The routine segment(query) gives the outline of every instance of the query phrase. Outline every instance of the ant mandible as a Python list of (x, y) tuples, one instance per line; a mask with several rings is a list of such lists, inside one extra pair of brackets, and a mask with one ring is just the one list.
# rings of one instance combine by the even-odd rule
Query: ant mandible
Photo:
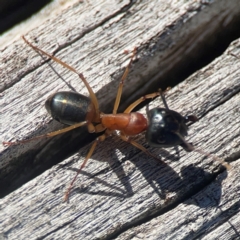
[[(89, 97), (73, 92), (58, 92), (50, 96), (45, 103), (45, 107), (52, 118), (62, 123), (70, 126), (63, 129), (42, 135), (30, 139), (14, 142), (2, 142), (7, 146), (28, 142), (37, 139), (52, 137), (69, 131), (82, 126), (86, 125), (90, 133), (97, 133), (104, 132), (93, 143), (88, 153), (69, 186), (64, 196), (64, 201), (68, 200), (70, 192), (79, 174), (86, 164), (88, 160), (92, 155), (99, 141), (104, 141), (107, 136), (114, 135), (120, 137), (123, 141), (128, 142), (145, 153), (159, 160), (157, 157), (152, 154), (144, 147), (130, 138), (145, 131), (146, 131), (145, 137), (148, 144), (153, 147), (166, 147), (181, 146), (187, 151), (197, 151), (209, 156), (209, 154), (194, 148), (192, 144), (188, 143), (185, 139), (188, 129), (187, 122), (196, 122), (198, 118), (193, 115), (184, 117), (176, 111), (170, 110), (166, 102), (164, 94), (161, 90), (157, 92), (143, 96), (134, 102), (122, 113), (117, 113), (123, 89), (123, 85), (129, 71), (130, 66), (133, 60), (136, 55), (137, 49), (135, 48), (128, 64), (121, 78), (114, 105), (112, 114), (104, 114), (99, 109), (99, 104), (95, 94), (82, 73), (77, 72), (77, 70), (55, 57), (33, 45), (23, 36), (23, 40), (36, 51), (47, 56), (64, 67), (77, 74), (85, 85), (89, 93)], [(147, 107), (147, 119), (143, 114), (136, 112), (131, 112), (135, 107), (147, 99), (155, 98), (160, 95), (165, 108), (156, 108), (149, 110)], [(211, 156), (222, 163), (224, 162), (215, 156)], [(118, 135), (116, 131), (120, 131)]]

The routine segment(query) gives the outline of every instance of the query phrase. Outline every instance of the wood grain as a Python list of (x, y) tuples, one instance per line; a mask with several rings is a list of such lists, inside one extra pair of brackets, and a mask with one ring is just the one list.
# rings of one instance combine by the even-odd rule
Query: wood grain
[[(27, 183), (24, 180), (32, 174), (32, 167), (38, 169), (55, 155), (66, 155), (72, 143), (79, 144), (76, 136), (59, 136), (59, 141), (49, 140), (5, 148), (1, 145), (1, 192), (14, 182), (25, 184), (0, 200), (0, 232), (3, 239), (137, 239), (192, 239), (197, 238), (214, 239), (226, 236), (230, 238), (239, 237), (238, 229), (239, 221), (239, 173), (240, 107), (239, 103), (240, 97), (240, 43), (237, 39), (224, 53), (210, 64), (192, 75), (167, 93), (167, 100), (170, 108), (184, 114), (196, 114), (200, 120), (190, 127), (188, 140), (196, 146), (231, 162), (232, 168), (228, 172), (216, 162), (197, 153), (187, 153), (180, 149), (149, 149), (167, 163), (166, 167), (129, 145), (115, 138), (110, 138), (101, 143), (78, 179), (67, 203), (62, 201), (66, 189), (90, 146), (82, 147), (79, 152), (61, 161)], [(236, 8), (238, 1), (231, 0), (205, 4), (194, 1), (155, 1), (151, 2), (105, 1), (100, 3), (88, 2), (75, 5), (60, 16), (31, 31), (26, 38), (39, 47), (56, 55), (83, 73), (96, 93), (103, 111), (110, 113), (120, 77), (129, 59), (124, 52), (138, 46), (138, 54), (125, 85), (121, 110), (134, 99), (162, 86), (172, 86), (171, 81), (188, 68), (191, 61), (208, 53), (207, 42), (212, 45), (220, 32), (228, 32), (230, 27), (234, 28), (240, 10)], [(53, 63), (49, 66), (47, 60), (42, 58), (21, 40), (1, 50), (0, 62), (1, 88), (1, 141), (6, 141), (24, 138), (61, 128), (60, 124), (51, 121), (44, 108), (44, 102), (51, 93), (61, 90), (75, 90), (87, 95), (87, 91), (77, 77)], [(143, 134), (135, 139), (148, 148)], [(161, 105), (160, 99), (156, 99), (150, 104), (150, 108)], [(145, 107), (139, 111), (145, 113)], [(58, 72), (60, 79), (54, 71)]]

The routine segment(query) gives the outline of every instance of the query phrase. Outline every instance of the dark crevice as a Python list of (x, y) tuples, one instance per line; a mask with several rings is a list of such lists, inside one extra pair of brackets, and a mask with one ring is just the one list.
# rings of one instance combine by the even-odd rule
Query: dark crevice
[(240, 85), (235, 89), (233, 90), (228, 94), (220, 99), (217, 103), (218, 104), (213, 104), (215, 105), (207, 109), (208, 110), (204, 112), (199, 119), (203, 118), (205, 116), (210, 112), (216, 108), (220, 106), (232, 98), (236, 95), (240, 93)]
[(62, 226), (60, 226), (53, 230), (40, 237), (39, 237), (35, 239), (40, 240), (44, 239), (54, 233), (68, 226), (80, 217), (82, 217), (80, 216), (84, 213), (81, 214), (73, 219), (64, 223)]
[(1, 1), (0, 14), (0, 35), (11, 28), (15, 25), (20, 23), (39, 11), (44, 7), (51, 2), (53, 1), (51, 0), (40, 0), (42, 1), (36, 0), (3, 0)]
[[(144, 81), (142, 86), (138, 86), (138, 89), (135, 90), (136, 94), (135, 93), (129, 96), (124, 96), (124, 91), (122, 96), (123, 104), (119, 107), (119, 111), (123, 111), (131, 103), (140, 97), (147, 93), (155, 92), (158, 88), (166, 89), (170, 86), (172, 88), (182, 82), (191, 75), (200, 69), (204, 67), (223, 54), (224, 52), (234, 40), (240, 37), (239, 24), (240, 26), (240, 17), (236, 17), (227, 28), (220, 28), (215, 30), (207, 39), (201, 41), (197, 37), (201, 35), (201, 29), (197, 29), (192, 32), (189, 32), (189, 39), (200, 42), (191, 52), (186, 55), (182, 53), (182, 58), (180, 62), (174, 65), (174, 68), (167, 71), (161, 71), (161, 69), (156, 69), (157, 71), (151, 77), (151, 75)], [(182, 48), (181, 44), (176, 43), (172, 46), (167, 46), (167, 44), (171, 44), (175, 33), (180, 34), (178, 29), (174, 32), (171, 25), (162, 32), (155, 36), (147, 42), (141, 45), (138, 50), (141, 52), (147, 52), (154, 55), (156, 50), (160, 52), (163, 51), (163, 57), (164, 55), (164, 49), (169, 48), (173, 48), (178, 52), (178, 48)], [(180, 17), (174, 24), (174, 26), (179, 25), (179, 29), (188, 27), (187, 23), (185, 24), (186, 19)], [(135, 110), (142, 108), (146, 103), (152, 100), (147, 101), (137, 106)], [(227, 96), (221, 100), (220, 104), (230, 98), (232, 96)], [(162, 60), (163, 63), (167, 58), (171, 59), (171, 57), (165, 56)], [(235, 89), (232, 95), (236, 94), (240, 89)], [(199, 16), (201, 16), (201, 12), (199, 12)], [(219, 23), (220, 26), (223, 23)], [(185, 42), (184, 44), (189, 44)]]
[(225, 159), (225, 161), (229, 163), (232, 162), (236, 161), (240, 159), (240, 151), (238, 152), (236, 152), (232, 154)]
[[(202, 239), (200, 238), (207, 236), (205, 235), (211, 233), (211, 231), (216, 229), (219, 227), (223, 226), (223, 224), (227, 222), (230, 226), (231, 224), (231, 229), (233, 230), (234, 234), (231, 233), (231, 232), (229, 232), (228, 237), (230, 237), (229, 235), (230, 233), (232, 234), (230, 238), (228, 239), (239, 239), (240, 235), (239, 229), (237, 229), (232, 225), (230, 221), (229, 221), (232, 217), (237, 215), (237, 211), (239, 211), (240, 206), (240, 202), (237, 202), (232, 205), (232, 206), (225, 210), (223, 211), (219, 206), (218, 208), (221, 212), (221, 216), (216, 219), (213, 219), (209, 224), (210, 228), (204, 230), (199, 232), (193, 236), (192, 234), (188, 237), (191, 237), (191, 239)], [(187, 237), (186, 238), (187, 240)]]

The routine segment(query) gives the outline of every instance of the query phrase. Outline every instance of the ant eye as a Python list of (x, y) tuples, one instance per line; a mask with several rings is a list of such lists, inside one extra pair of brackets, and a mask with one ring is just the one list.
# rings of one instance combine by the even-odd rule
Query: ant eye
[(166, 142), (165, 135), (160, 135), (157, 140), (158, 143), (160, 144), (164, 144)]
[(156, 115), (155, 117), (154, 115), (153, 122), (159, 122), (164, 118), (160, 115)]

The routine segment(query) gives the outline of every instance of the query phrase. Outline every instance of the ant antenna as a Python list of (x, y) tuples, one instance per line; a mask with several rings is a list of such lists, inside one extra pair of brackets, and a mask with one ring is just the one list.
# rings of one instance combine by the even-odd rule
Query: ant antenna
[(162, 91), (162, 89), (159, 89), (159, 92), (163, 103), (165, 108), (168, 110), (169, 110), (169, 108), (164, 95), (165, 92), (170, 90), (172, 88), (168, 87), (165, 91)]
[(181, 135), (181, 134), (177, 132), (173, 132), (178, 135), (190, 151), (191, 151), (197, 152), (207, 157), (219, 162), (222, 165), (228, 170), (232, 169), (231, 168), (231, 167), (227, 162), (220, 158), (215, 155), (211, 154), (206, 152), (201, 149), (196, 148), (191, 144), (186, 141)]

